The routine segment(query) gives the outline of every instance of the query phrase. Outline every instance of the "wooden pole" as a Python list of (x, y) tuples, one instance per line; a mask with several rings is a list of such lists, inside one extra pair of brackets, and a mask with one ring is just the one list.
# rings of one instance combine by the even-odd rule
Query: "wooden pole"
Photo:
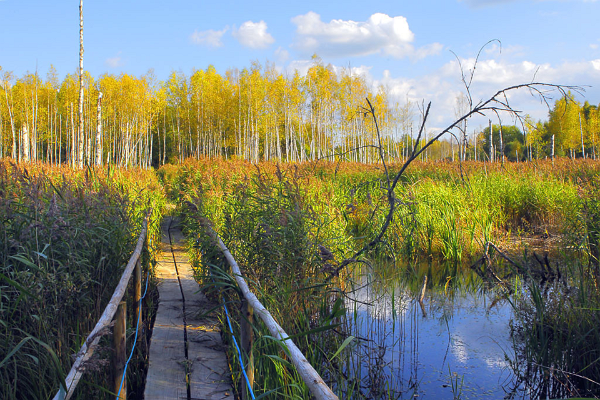
[(215, 240), (221, 249), (231, 268), (236, 281), (244, 297), (253, 308), (256, 313), (264, 322), (272, 336), (280, 340), (287, 346), (289, 353), (289, 357), (301, 377), (309, 389), (312, 395), (318, 400), (338, 400), (338, 398), (323, 380), (283, 329), (274, 319), (267, 309), (260, 302), (256, 296), (250, 290), (242, 275), (237, 263), (223, 242), (214, 231), (209, 228), (207, 231)]
[[(253, 315), (254, 311), (252, 307), (244, 297), (241, 304), (241, 315), (242, 315), (240, 323), (241, 331), (240, 339), (243, 353), (245, 354), (246, 368), (245, 366), (246, 373), (250, 387), (253, 389), (254, 377), (254, 362), (252, 350), (253, 342), (254, 341), (252, 324), (253, 322)], [(242, 400), (246, 400), (250, 399), (248, 391), (246, 388), (246, 383), (243, 377), (240, 383), (240, 392), (242, 395)]]
[(126, 400), (126, 388), (127, 384), (124, 376), (124, 372), (126, 360), (126, 302), (122, 300), (119, 304), (115, 318), (116, 318), (113, 330), (113, 347), (114, 349), (113, 364), (114, 381), (113, 390), (115, 394), (120, 393), (118, 400)]
[[(134, 302), (135, 300), (134, 309), (134, 317), (137, 325), (141, 323), (141, 311), (140, 306), (142, 277), (141, 260), (141, 256), (137, 260), (134, 272)], [(139, 342), (140, 335), (138, 335), (138, 340)]]
[[(150, 246), (150, 242), (146, 236), (143, 248), (146, 250), (148, 256), (146, 260), (145, 268), (141, 268), (146, 270), (146, 274), (149, 274), (150, 268), (150, 253), (151, 255)], [(148, 296), (145, 296), (142, 301), (141, 308), (142, 306), (141, 315), (141, 321), (139, 322), (145, 321), (144, 310), (148, 310)], [(147, 355), (148, 349), (148, 342), (149, 338), (146, 337), (148, 331), (144, 330), (142, 331), (146, 335), (138, 335), (144, 338), (143, 342), (145, 347), (144, 350)], [(143, 252), (140, 256), (140, 258), (143, 256)]]

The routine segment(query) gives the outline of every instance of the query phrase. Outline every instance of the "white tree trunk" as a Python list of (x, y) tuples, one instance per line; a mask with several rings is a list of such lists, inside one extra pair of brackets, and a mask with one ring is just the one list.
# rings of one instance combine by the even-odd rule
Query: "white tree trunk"
[(28, 162), (30, 161), (30, 144), (28, 130), (26, 125), (24, 124), (22, 128), (22, 138), (23, 136), (22, 145), (23, 157), (23, 161)]
[(502, 125), (500, 125), (499, 132), (500, 150), (501, 163), (503, 164), (504, 158), (504, 148), (502, 130)]
[(578, 113), (579, 119), (580, 130), (581, 140), (582, 151), (582, 155), (584, 159), (586, 158), (585, 154), (584, 137), (582, 127), (581, 117), (580, 113)]
[(79, 12), (80, 14), (80, 41), (79, 64), (79, 94), (78, 117), (78, 136), (77, 140), (78, 144), (77, 158), (77, 162), (80, 168), (83, 168), (84, 153), (84, 131), (83, 108), (84, 95), (83, 86), (83, 56), (84, 52), (83, 41), (83, 0), (80, 0)]
[(8, 90), (7, 81), (5, 77), (4, 82), (4, 84), (6, 101), (10, 119), (12, 135), (12, 155), (11, 155), (13, 160), (16, 160), (17, 156), (17, 147), (16, 134), (15, 130), (13, 113), (11, 105), (12, 101), (12, 91), (11, 94), (11, 103), (9, 103), (8, 94)]
[(493, 128), (491, 120), (489, 120), (489, 158), (490, 162), (494, 162), (493, 140)]
[(102, 109), (101, 105), (102, 99), (102, 94), (100, 91), (98, 95), (97, 116), (97, 128), (95, 145), (96, 147), (96, 165), (102, 165), (102, 156), (103, 152), (102, 141)]

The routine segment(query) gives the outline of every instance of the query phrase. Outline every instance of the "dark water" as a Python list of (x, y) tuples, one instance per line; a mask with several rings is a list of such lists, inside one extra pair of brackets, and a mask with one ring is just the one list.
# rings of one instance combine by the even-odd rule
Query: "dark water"
[(506, 357), (514, 357), (509, 325), (512, 314), (511, 306), (496, 293), (479, 290), (461, 290), (445, 291), (443, 287), (426, 293), (422, 308), (417, 300), (418, 291), (402, 288), (400, 284), (371, 282), (363, 276), (360, 283), (361, 288), (348, 295), (344, 304), (348, 311), (349, 333), (359, 338), (350, 361), (353, 373), (362, 383), (362, 394), (369, 398), (422, 398), (503, 399), (511, 388), (512, 377)]

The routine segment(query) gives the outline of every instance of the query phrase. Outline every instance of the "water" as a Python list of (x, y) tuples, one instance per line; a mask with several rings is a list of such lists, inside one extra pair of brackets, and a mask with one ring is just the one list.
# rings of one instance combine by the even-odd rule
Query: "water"
[(362, 383), (362, 394), (369, 398), (454, 398), (459, 396), (463, 399), (503, 399), (511, 388), (512, 377), (505, 355), (514, 356), (510, 335), (509, 324), (512, 314), (511, 306), (495, 292), (478, 290), (445, 291), (444, 287), (427, 292), (422, 307), (416, 299), (418, 291), (407, 289), (400, 281), (372, 282), (366, 277), (361, 277), (358, 289), (347, 296), (344, 303), (348, 311), (348, 332), (358, 338), (350, 364), (349, 375), (353, 375)]

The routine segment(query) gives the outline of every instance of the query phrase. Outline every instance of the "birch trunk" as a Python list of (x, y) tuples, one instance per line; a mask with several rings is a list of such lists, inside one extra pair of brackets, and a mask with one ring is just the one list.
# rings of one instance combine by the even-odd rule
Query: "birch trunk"
[(490, 162), (494, 162), (493, 142), (493, 129), (491, 120), (489, 120), (489, 158)]
[(96, 160), (95, 165), (102, 165), (102, 156), (103, 152), (102, 141), (102, 106), (101, 108), (102, 96), (103, 96), (100, 91), (98, 95), (97, 116), (97, 128), (95, 146), (96, 144)]
[(23, 157), (23, 161), (28, 162), (30, 161), (30, 145), (29, 136), (28, 132), (27, 125), (23, 125), (22, 130), (23, 139), (22, 141)]
[(582, 155), (584, 159), (586, 158), (585, 154), (584, 137), (582, 127), (581, 117), (580, 113), (578, 113), (579, 119), (580, 130), (581, 140), (582, 151)]
[(83, 83), (83, 55), (84, 51), (83, 42), (83, 0), (80, 0), (79, 12), (80, 16), (80, 40), (79, 63), (79, 94), (78, 117), (78, 141), (77, 162), (79, 167), (83, 168), (84, 134), (83, 107), (84, 98)]
[(12, 91), (11, 94), (11, 101), (9, 104), (8, 93), (8, 88), (5, 80), (4, 79), (5, 94), (7, 106), (9, 112), (9, 116), (11, 125), (12, 137), (12, 159), (16, 161), (17, 155), (17, 147), (16, 134), (14, 124), (14, 118), (12, 109), (11, 105), (12, 101)]
[(70, 107), (71, 115), (71, 121), (72, 141), (71, 148), (71, 161), (72, 167), (76, 167), (77, 163), (76, 152), (76, 134), (74, 122), (73, 109), (73, 105), (71, 102), (71, 109)]
[(500, 152), (501, 162), (503, 165), (504, 159), (504, 148), (502, 130), (502, 126), (500, 125), (499, 133), (500, 147)]

